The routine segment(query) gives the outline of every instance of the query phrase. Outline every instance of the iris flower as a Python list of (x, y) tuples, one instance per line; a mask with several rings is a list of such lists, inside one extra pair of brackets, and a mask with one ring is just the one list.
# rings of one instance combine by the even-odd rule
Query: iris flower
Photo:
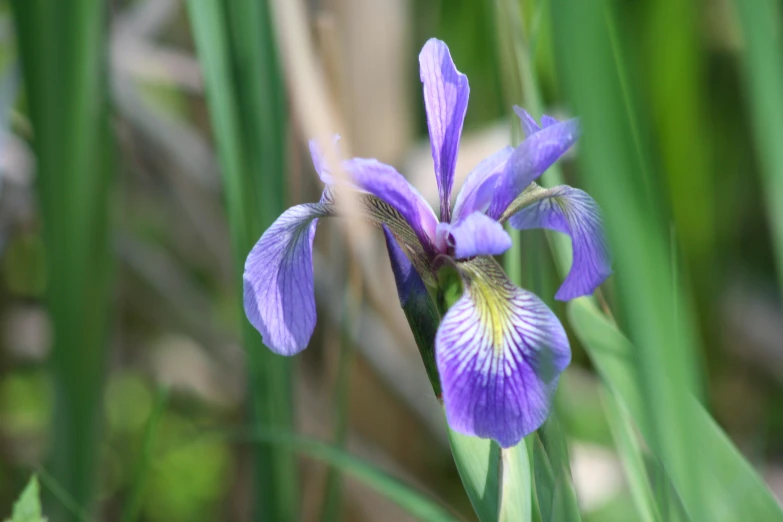
[(433, 38), (424, 45), (419, 57), (427, 120), (440, 201), (439, 216), (396, 169), (373, 159), (355, 158), (341, 161), (347, 180), (334, 177), (316, 142), (310, 144), (314, 166), (326, 188), (320, 202), (294, 206), (283, 213), (263, 235), (247, 257), (244, 275), (244, 305), (247, 317), (273, 352), (290, 356), (306, 348), (317, 320), (313, 284), (312, 245), (318, 219), (338, 214), (332, 195), (335, 190), (354, 190), (366, 218), (384, 230), (402, 306), (417, 294), (438, 292), (438, 273), (446, 266), (460, 275), (462, 294), (443, 315), (435, 337), (435, 356), (448, 424), (457, 432), (496, 440), (503, 448), (512, 446), (542, 425), (548, 415), (558, 378), (570, 362), (569, 340), (558, 318), (537, 296), (514, 285), (494, 258), (511, 247), (511, 238), (502, 225), (506, 222), (518, 229), (544, 228), (570, 235), (574, 261), (555, 298), (563, 301), (590, 294), (612, 273), (598, 209), (593, 199), (581, 190), (564, 185), (545, 190), (533, 182), (577, 141), (580, 127), (575, 119), (560, 122), (545, 115), (538, 124), (528, 113), (516, 106), (526, 137), (517, 148), (506, 147), (481, 162), (467, 177), (453, 205), (451, 196), (459, 142), (469, 96), (468, 78), (456, 69), (446, 44)]

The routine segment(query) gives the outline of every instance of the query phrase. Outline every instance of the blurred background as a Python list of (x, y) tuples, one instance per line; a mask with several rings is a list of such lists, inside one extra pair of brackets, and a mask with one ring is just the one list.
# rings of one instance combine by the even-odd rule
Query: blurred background
[[(332, 471), (321, 462), (254, 440), (245, 428), (257, 424), (277, 426), (340, 446), (441, 502), (465, 520), (475, 519), (449, 452), (443, 419), (398, 302), (381, 235), (370, 230), (347, 242), (344, 223), (331, 219), (319, 223), (314, 259), (319, 322), (308, 350), (290, 360), (268, 354), (241, 312), (239, 274), (248, 248), (287, 206), (319, 199), (321, 188), (305, 145), (310, 137), (341, 133), (347, 152), (395, 164), (432, 202), (437, 199), (418, 72), (418, 51), (430, 36), (445, 40), (459, 69), (470, 78), (471, 95), (457, 167), (457, 184), (483, 158), (519, 137), (510, 106), (530, 104), (530, 88), (511, 66), (504, 39), (517, 30), (528, 36), (539, 107), (555, 117), (573, 117), (560, 76), (555, 42), (559, 32), (546, 1), (513, 3), (518, 18), (510, 24), (502, 2), (458, 0), (245, 0), (239, 1), (127, 0), (58, 2), (0, 0), (0, 516), (5, 515), (32, 470), (38, 470), (54, 518), (188, 522), (223, 520), (300, 520), (412, 521), (401, 508), (360, 481)], [(739, 19), (730, 0), (646, 1), (612, 2), (636, 110), (654, 169), (644, 181), (656, 196), (680, 265), (677, 281), (694, 316), (700, 383), (705, 404), (781, 500), (783, 491), (783, 317), (765, 188), (744, 73)], [(635, 520), (633, 507), (606, 418), (596, 376), (580, 343), (570, 334), (575, 360), (562, 379), (555, 412), (568, 438), (576, 490), (586, 521)], [(543, 237), (531, 232), (522, 249), (541, 263), (552, 265)], [(579, 147), (561, 163), (566, 181), (580, 187)], [(540, 271), (539, 291), (549, 300), (560, 281), (551, 269)], [(615, 285), (612, 279), (603, 288), (611, 305)]]

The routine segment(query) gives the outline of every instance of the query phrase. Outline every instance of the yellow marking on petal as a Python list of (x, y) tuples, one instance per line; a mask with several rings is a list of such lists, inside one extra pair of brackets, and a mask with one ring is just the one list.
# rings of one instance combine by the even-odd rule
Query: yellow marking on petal
[(507, 333), (512, 326), (513, 311), (510, 305), (510, 301), (514, 289), (508, 287), (509, 283), (506, 275), (499, 266), (492, 258), (484, 257), (479, 257), (460, 264), (461, 268), (471, 275), (465, 280), (476, 307), (479, 311), (481, 324), (485, 326), (491, 335), (491, 343), (496, 354), (501, 354)]

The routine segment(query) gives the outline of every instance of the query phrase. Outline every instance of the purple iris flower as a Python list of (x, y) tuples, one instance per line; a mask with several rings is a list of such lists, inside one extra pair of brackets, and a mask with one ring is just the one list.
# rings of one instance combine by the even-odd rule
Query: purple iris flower
[(413, 292), (438, 294), (438, 272), (446, 265), (457, 271), (462, 283), (462, 295), (443, 316), (435, 336), (435, 356), (448, 423), (452, 428), (465, 434), (494, 439), (503, 447), (512, 447), (546, 420), (559, 376), (571, 361), (567, 335), (557, 317), (537, 296), (514, 285), (492, 256), (501, 254), (511, 247), (511, 239), (502, 226), (507, 221), (517, 229), (544, 228), (567, 234), (572, 238), (573, 264), (555, 297), (563, 301), (590, 294), (612, 273), (597, 204), (583, 191), (564, 185), (545, 190), (533, 182), (577, 141), (580, 129), (577, 120), (558, 121), (545, 115), (539, 125), (527, 112), (515, 106), (527, 138), (516, 148), (506, 147), (480, 163), (467, 178), (452, 208), (451, 197), (458, 147), (469, 96), (468, 78), (456, 69), (446, 44), (433, 38), (426, 43), (419, 57), (431, 146), (440, 199), (440, 219), (416, 189), (392, 167), (373, 159), (355, 158), (341, 162), (348, 181), (333, 178), (317, 144), (310, 142), (314, 166), (327, 187), (319, 203), (297, 205), (285, 211), (260, 239), (247, 258), (244, 276), (244, 305), (247, 317), (263, 336), (264, 343), (277, 354), (292, 355), (306, 348), (316, 323), (313, 281), (312, 248), (317, 219), (338, 213), (331, 194), (337, 190), (354, 190), (366, 218), (384, 229), (403, 307)]

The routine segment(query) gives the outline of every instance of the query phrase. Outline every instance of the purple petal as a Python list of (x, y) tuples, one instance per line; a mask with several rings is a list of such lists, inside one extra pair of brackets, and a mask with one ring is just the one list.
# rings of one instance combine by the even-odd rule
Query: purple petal
[[(313, 164), (315, 169), (323, 183), (327, 185), (332, 185), (335, 181), (328, 166), (321, 147), (316, 140), (309, 140), (309, 147)], [(340, 135), (334, 135), (330, 145), (335, 150), (335, 157), (339, 157), (339, 152), (337, 148), (337, 144), (340, 139)]]
[(390, 229), (385, 224), (382, 227), (384, 233), (390, 260), (396, 284), (401, 305), (404, 309), (412, 293), (422, 291), (427, 292), (423, 282), (405, 253), (399, 245)]
[(520, 119), (521, 124), (524, 134), (526, 138), (539, 131), (541, 128), (534, 119), (527, 111), (520, 107), (515, 105), (513, 108), (514, 111)]
[(467, 77), (456, 69), (448, 48), (445, 43), (436, 39), (430, 39), (425, 44), (419, 56), (420, 68), (420, 78), (423, 84), (424, 98), (432, 152), (441, 205), (441, 221), (450, 221), (450, 194), (452, 188), (460, 137), (469, 97), (469, 87)]
[(541, 127), (544, 128), (548, 127), (554, 124), (558, 123), (558, 120), (550, 116), (546, 115), (542, 115), (541, 122)]
[(492, 198), (494, 191), (494, 185), (497, 180), (497, 176), (502, 172), (506, 162), (514, 150), (511, 146), (504, 148), (482, 161), (467, 177), (457, 197), (455, 206), (453, 219), (457, 220), (476, 211), (485, 212)]
[(589, 295), (612, 273), (610, 256), (604, 236), (600, 211), (594, 200), (582, 190), (563, 185), (550, 189), (547, 197), (523, 209), (510, 218), (509, 223), (517, 229), (546, 228), (567, 234), (572, 238), (573, 261), (569, 273), (555, 296), (559, 300), (568, 300), (585, 295)]
[(425, 249), (430, 248), (434, 241), (437, 218), (429, 205), (421, 194), (395, 169), (374, 159), (354, 158), (343, 163), (346, 170), (357, 187), (381, 199), (396, 210), (407, 222), (416, 234)]
[(558, 319), (538, 297), (513, 285), (492, 258), (477, 258), (457, 265), (464, 275), (465, 292), (444, 317), (436, 337), (436, 356), (443, 389), (443, 398), (448, 422), (452, 428), (464, 434), (493, 439), (503, 447), (513, 447), (525, 436), (540, 427), (548, 415), (559, 375), (570, 363), (570, 350), (567, 337)]
[(480, 212), (475, 212), (450, 225), (445, 239), (448, 247), (452, 248), (456, 259), (464, 259), (481, 255), (500, 255), (511, 247), (511, 238), (501, 224)]
[(495, 194), (489, 208), (488, 215), (496, 219), (501, 216), (510, 203), (532, 182), (536, 179), (573, 145), (578, 138), (580, 131), (577, 119), (572, 119), (552, 124), (533, 133), (516, 148), (506, 163), (503, 173), (499, 177), (495, 187)]
[(291, 208), (282, 214), (263, 235), (250, 252), (246, 260), (243, 280), (245, 312), (251, 324), (261, 333), (264, 342), (273, 352), (284, 355), (294, 355), (306, 347), (313, 332), (316, 320), (313, 280), (312, 245), (318, 218), (328, 215), (328, 211), (321, 204), (303, 204)]

